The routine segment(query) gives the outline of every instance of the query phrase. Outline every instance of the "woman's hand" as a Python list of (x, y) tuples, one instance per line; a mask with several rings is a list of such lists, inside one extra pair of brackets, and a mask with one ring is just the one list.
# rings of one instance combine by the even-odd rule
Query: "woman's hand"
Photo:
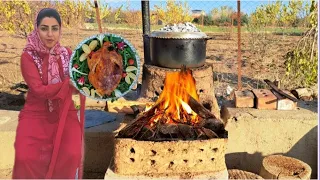
[(74, 86), (73, 82), (70, 80), (69, 83), (70, 87), (72, 90), (72, 94), (74, 95), (79, 94), (79, 92)]

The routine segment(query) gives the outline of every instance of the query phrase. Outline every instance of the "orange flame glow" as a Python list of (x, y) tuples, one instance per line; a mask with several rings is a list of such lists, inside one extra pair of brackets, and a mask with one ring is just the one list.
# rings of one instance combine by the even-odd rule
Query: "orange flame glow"
[(189, 99), (189, 95), (193, 97), (195, 100), (199, 101), (198, 95), (196, 91), (195, 81), (192, 75), (192, 73), (190, 69), (185, 70), (185, 69), (178, 72), (173, 72), (167, 73), (165, 79), (164, 88), (155, 104), (159, 104), (157, 108), (156, 108), (154, 112), (154, 116), (150, 120), (150, 126), (152, 126), (160, 120), (163, 123), (174, 123), (174, 124), (178, 122), (183, 123), (187, 123), (196, 124), (199, 120), (198, 116), (191, 108), (188, 104)]

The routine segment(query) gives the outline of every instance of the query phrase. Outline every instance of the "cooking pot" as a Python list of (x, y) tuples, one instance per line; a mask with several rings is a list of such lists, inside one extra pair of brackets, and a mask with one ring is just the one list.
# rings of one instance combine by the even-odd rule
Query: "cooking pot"
[(186, 65), (186, 67), (194, 68), (195, 67), (200, 67), (205, 64), (206, 56), (206, 48), (207, 40), (212, 39), (208, 37), (205, 33), (201, 32), (174, 32), (158, 31), (154, 31), (149, 35), (150, 41), (150, 52), (151, 64), (159, 66), (169, 68), (181, 68), (182, 65)]

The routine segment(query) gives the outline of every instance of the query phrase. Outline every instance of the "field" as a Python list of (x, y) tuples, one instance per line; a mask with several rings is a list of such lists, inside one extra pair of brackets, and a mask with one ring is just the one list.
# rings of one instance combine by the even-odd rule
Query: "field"
[[(285, 53), (294, 48), (301, 36), (277, 35), (277, 33), (267, 35), (267, 39), (255, 39), (255, 48), (252, 48), (253, 43), (252, 39), (253, 37), (250, 33), (244, 32), (241, 35), (242, 41), (241, 45), (242, 61), (242, 83), (244, 87), (251, 88), (259, 88), (267, 85), (260, 80), (267, 79), (274, 80), (282, 78), (285, 72), (284, 60), (283, 57)], [(23, 98), (24, 84), (20, 71), (20, 56), (24, 47), (26, 42), (25, 38), (7, 34), (6, 32), (0, 30), (0, 109), (7, 109), (20, 110), (24, 102)], [(228, 85), (233, 88), (237, 88), (237, 32), (235, 29), (232, 34), (226, 29), (207, 33), (207, 35), (215, 39), (207, 41), (207, 63), (212, 64), (215, 76), (215, 92), (217, 97), (224, 97), (228, 96), (226, 89)], [(99, 32), (95, 29), (83, 29), (79, 30), (69, 29), (63, 29), (61, 44), (72, 49), (85, 38)], [(110, 28), (104, 30), (105, 32), (118, 34), (130, 41), (137, 50), (142, 61), (144, 61), (143, 54), (142, 31), (133, 29), (118, 29)], [(139, 82), (141, 84), (141, 76)]]

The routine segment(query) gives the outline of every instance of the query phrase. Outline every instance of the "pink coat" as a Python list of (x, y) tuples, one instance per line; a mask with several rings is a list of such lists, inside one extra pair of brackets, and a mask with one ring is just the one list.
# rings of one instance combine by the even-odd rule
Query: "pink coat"
[[(29, 88), (25, 104), (19, 115), (19, 121), (17, 129), (15, 144), (15, 160), (13, 172), (13, 178), (35, 179), (54, 178), (64, 179), (69, 178), (74, 179), (78, 173), (78, 178), (81, 178), (82, 174), (83, 140), (84, 108), (85, 97), (81, 95), (80, 121), (78, 118), (77, 111), (74, 106), (72, 99), (72, 93), (75, 89), (69, 84), (70, 78), (64, 78), (63, 81), (55, 84), (44, 85), (41, 79), (37, 68), (31, 56), (25, 51), (21, 57), (21, 68), (22, 74)], [(48, 55), (40, 55), (44, 62), (42, 68), (43, 74), (48, 74)], [(55, 110), (51, 113), (48, 109), (48, 99), (52, 100)], [(70, 48), (68, 49), (69, 55), (71, 54)]]

